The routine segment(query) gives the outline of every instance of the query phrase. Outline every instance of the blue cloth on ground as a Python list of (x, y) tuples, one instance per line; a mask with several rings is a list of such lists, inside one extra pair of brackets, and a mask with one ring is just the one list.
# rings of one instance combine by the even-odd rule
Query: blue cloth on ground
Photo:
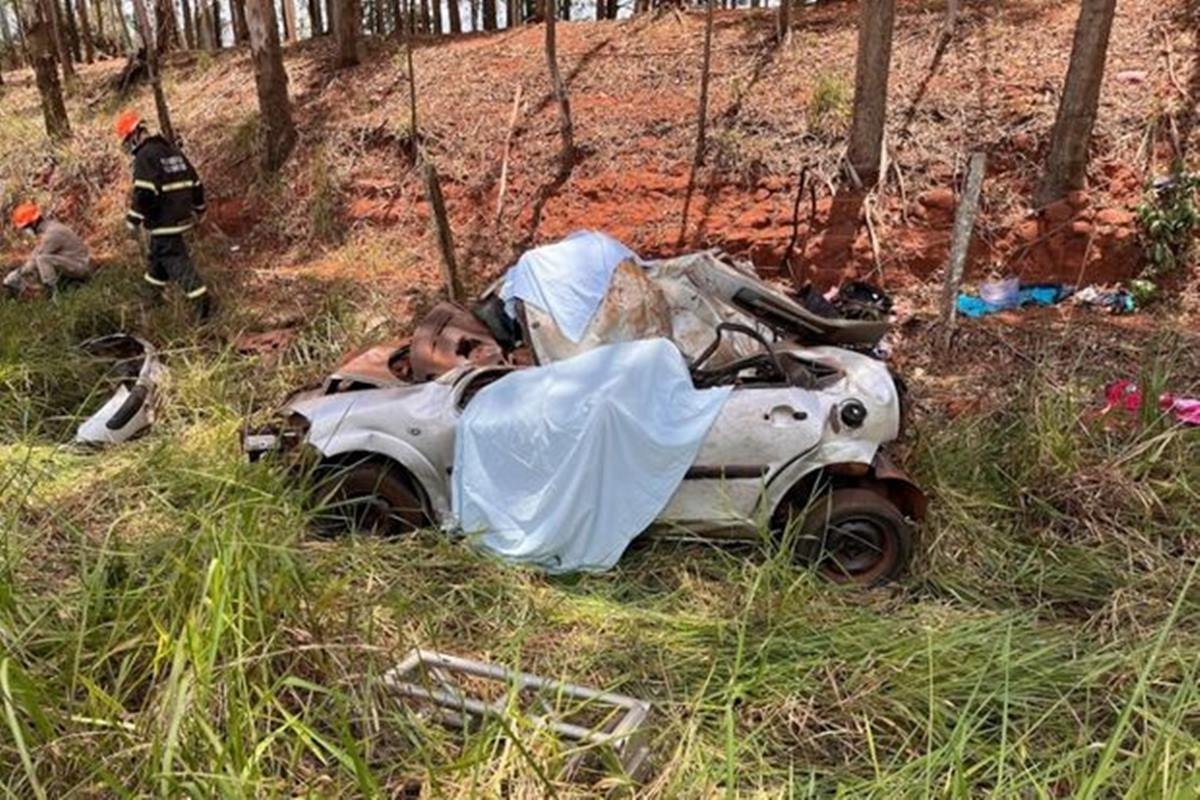
[(693, 461), (732, 388), (695, 389), (683, 357), (673, 342), (660, 338), (607, 345), (550, 365), (513, 372), (481, 390), (469, 403), (458, 425), (452, 479), (452, 508), (460, 528), (489, 550), (507, 560), (537, 565), (551, 572), (604, 570), (615, 564), (631, 540), (648, 527), (665, 508)]
[(550, 314), (561, 331), (573, 342), (580, 341), (606, 294), (615, 268), (622, 261), (628, 259), (640, 261), (635, 253), (616, 240), (602, 233), (591, 231), (576, 231), (561, 241), (527, 251), (506, 274), (500, 292), (510, 315), (515, 316), (513, 300), (520, 299)]
[(957, 313), (970, 318), (977, 318), (1011, 308), (1016, 308), (1029, 305), (1050, 306), (1060, 302), (1071, 294), (1070, 288), (1060, 284), (1033, 284), (1021, 286), (1013, 304), (1002, 306), (992, 306), (978, 296), (960, 292), (956, 302)]

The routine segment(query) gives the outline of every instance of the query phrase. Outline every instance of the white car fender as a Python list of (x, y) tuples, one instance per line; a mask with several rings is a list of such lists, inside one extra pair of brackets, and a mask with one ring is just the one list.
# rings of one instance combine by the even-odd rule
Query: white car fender
[(347, 430), (326, 438), (319, 444), (315, 441), (309, 440), (323, 457), (330, 458), (356, 452), (384, 455), (403, 467), (419, 484), (430, 504), (430, 510), (439, 521), (446, 518), (450, 512), (447, 476), (439, 475), (438, 470), (411, 444), (382, 430)]

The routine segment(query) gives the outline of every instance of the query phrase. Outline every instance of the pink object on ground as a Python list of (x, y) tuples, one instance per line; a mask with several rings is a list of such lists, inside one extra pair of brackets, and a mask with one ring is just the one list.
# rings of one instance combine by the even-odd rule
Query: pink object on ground
[(1105, 388), (1104, 392), (1106, 404), (1102, 413), (1108, 413), (1117, 408), (1133, 413), (1140, 409), (1143, 398), (1140, 388), (1130, 380), (1122, 379), (1109, 384)]
[(1200, 399), (1192, 398), (1180, 398), (1165, 392), (1159, 399), (1159, 407), (1165, 412), (1173, 414), (1177, 422), (1191, 426), (1200, 426)]

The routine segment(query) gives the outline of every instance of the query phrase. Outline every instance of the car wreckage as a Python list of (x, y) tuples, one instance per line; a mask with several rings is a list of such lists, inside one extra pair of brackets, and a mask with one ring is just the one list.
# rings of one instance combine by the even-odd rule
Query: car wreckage
[(553, 315), (533, 303), (501, 299), (503, 279), (485, 291), (471, 310), (444, 301), (427, 314), (410, 339), (377, 345), (354, 354), (319, 384), (290, 395), (268, 427), (243, 431), (243, 449), (253, 461), (270, 454), (303, 469), (318, 491), (320, 525), (398, 534), (432, 526), (454, 528), (450, 491), (456, 428), (465, 408), (481, 390), (515, 370), (553, 363), (606, 344), (661, 337), (671, 340), (684, 357), (696, 389), (729, 385), (733, 389), (700, 447), (696, 460), (648, 533), (759, 541), (765, 528), (791, 549), (796, 559), (835, 581), (872, 585), (897, 576), (910, 556), (913, 527), (925, 513), (924, 493), (883, 453), (883, 446), (900, 436), (903, 386), (873, 352), (890, 327), (886, 319), (862, 313), (860, 299), (845, 294), (816, 311), (758, 278), (751, 265), (708, 251), (657, 261), (623, 260), (615, 267), (600, 305), (577, 341), (564, 334)]

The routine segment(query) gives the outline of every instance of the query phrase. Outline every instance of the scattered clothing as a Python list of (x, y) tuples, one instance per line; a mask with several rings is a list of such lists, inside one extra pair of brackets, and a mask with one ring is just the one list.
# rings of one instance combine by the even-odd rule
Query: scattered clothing
[(987, 294), (994, 302), (988, 302), (983, 296), (960, 293), (956, 301), (957, 312), (968, 318), (977, 318), (1004, 310), (1029, 306), (1051, 306), (1059, 303), (1072, 294), (1072, 288), (1063, 284), (1046, 283), (1020, 285), (1015, 294), (1004, 291), (992, 291)]
[(40, 284), (52, 290), (58, 287), (60, 280), (88, 281), (94, 272), (88, 248), (77, 234), (64, 224), (56, 220), (41, 220), (37, 225), (38, 242), (23, 266), (9, 272), (4, 281), (4, 285), (14, 292), (19, 293), (27, 287)]
[(1072, 299), (1074, 303), (1080, 306), (1094, 308), (1107, 311), (1116, 314), (1125, 314), (1132, 313), (1137, 310), (1137, 302), (1133, 293), (1123, 289), (1111, 290), (1107, 291), (1094, 286), (1088, 286), (1076, 292)]
[(618, 264), (628, 259), (641, 264), (637, 255), (618, 241), (602, 233), (591, 231), (577, 231), (558, 242), (533, 249), (525, 253), (505, 275), (500, 293), (510, 315), (515, 316), (514, 300), (518, 299), (531, 304), (551, 315), (559, 329), (573, 342), (579, 343), (607, 293), (614, 272)]
[(452, 481), (452, 507), (459, 527), (468, 534), (479, 534), (482, 546), (505, 559), (536, 565), (551, 572), (606, 569), (615, 564), (631, 540), (648, 527), (675, 494), (732, 388), (695, 389), (682, 353), (669, 340), (658, 338), (607, 345), (550, 365), (515, 371), (481, 390), (464, 411), (457, 430)]
[(1187, 426), (1200, 426), (1200, 398), (1181, 398), (1169, 393), (1164, 393), (1159, 400), (1159, 408), (1167, 413), (1172, 414), (1176, 421)]
[[(1101, 417), (1115, 410), (1119, 410), (1128, 413), (1136, 413), (1141, 410), (1143, 402), (1143, 393), (1136, 383), (1127, 379), (1122, 379), (1109, 384), (1104, 388), (1105, 406), (1101, 413)], [(1189, 426), (1200, 426), (1200, 398), (1179, 397), (1169, 392), (1161, 394), (1158, 401), (1159, 410), (1171, 416), (1178, 423)]]

